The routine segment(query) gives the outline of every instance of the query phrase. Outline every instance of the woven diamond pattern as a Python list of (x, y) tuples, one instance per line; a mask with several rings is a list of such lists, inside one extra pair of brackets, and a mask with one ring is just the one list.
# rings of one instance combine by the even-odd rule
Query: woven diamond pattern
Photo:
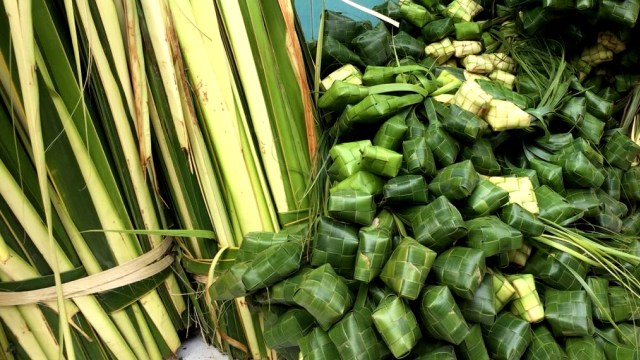
[(409, 209), (404, 213), (409, 217), (414, 236), (417, 241), (422, 244), (437, 252), (445, 249), (456, 240), (466, 235), (466, 229), (460, 212), (443, 196), (441, 196), (426, 206), (419, 206)]
[(486, 268), (485, 261), (485, 256), (481, 250), (463, 247), (452, 247), (438, 256), (433, 265), (434, 274), (438, 283), (449, 287), (454, 294), (466, 299), (473, 299), (474, 294), (480, 285), (484, 276)]
[(392, 150), (397, 151), (402, 143), (408, 128), (406, 124), (406, 120), (407, 112), (400, 112), (387, 120), (380, 126), (373, 140), (373, 145), (378, 146)]
[(495, 295), (494, 299), (496, 312), (500, 312), (506, 305), (515, 295), (516, 290), (506, 278), (502, 274), (496, 273), (490, 273), (493, 284), (493, 287)]
[[(359, 242), (355, 266), (354, 279), (368, 283), (376, 278), (389, 258), (392, 252), (391, 229), (386, 226), (377, 226), (374, 220), (374, 224), (368, 227), (361, 228), (359, 232)], [(378, 219), (382, 216), (393, 216), (384, 210), (378, 217)]]
[(483, 332), (487, 348), (492, 359), (503, 360), (520, 359), (525, 352), (531, 341), (531, 331), (529, 323), (507, 312), (503, 312), (491, 326), (483, 326)]
[(242, 281), (249, 292), (270, 286), (285, 278), (299, 269), (301, 260), (303, 247), (301, 243), (297, 242), (288, 242), (273, 245), (256, 256), (242, 277)]
[(512, 74), (508, 72), (494, 68), (494, 71), (489, 74), (488, 77), (495, 82), (501, 85), (510, 90), (513, 89), (516, 77)]
[(502, 210), (500, 216), (502, 221), (511, 226), (517, 229), (527, 236), (540, 236), (544, 231), (544, 224), (531, 213), (518, 204), (514, 203), (505, 206)]
[(307, 310), (316, 320), (323, 330), (327, 330), (347, 312), (352, 307), (352, 297), (346, 284), (335, 272), (329, 263), (315, 269), (306, 275), (295, 292), (294, 297), (295, 302)]
[(538, 187), (535, 191), (536, 199), (538, 199), (538, 203), (540, 210), (540, 217), (561, 224), (567, 224), (577, 219), (576, 216), (580, 215), (580, 211), (567, 202), (567, 200), (547, 186), (545, 185)]
[(591, 312), (591, 303), (586, 291), (582, 290), (563, 291), (552, 289), (548, 289), (545, 293), (545, 318), (550, 325), (555, 336), (591, 336), (594, 331)]
[(264, 332), (264, 340), (266, 345), (270, 348), (283, 348), (297, 346), (298, 339), (308, 333), (315, 325), (314, 318), (305, 310), (297, 308), (292, 308), (278, 318), (274, 323), (265, 325)]
[(622, 193), (624, 197), (630, 200), (636, 201), (640, 201), (640, 166), (636, 166), (631, 168), (627, 171), (623, 175), (621, 183), (622, 187)]
[(471, 145), (464, 148), (462, 152), (462, 158), (471, 161), (475, 170), (481, 174), (491, 176), (499, 175), (502, 171), (493, 151), (492, 145), (489, 140), (483, 138), (476, 141)]
[(241, 263), (236, 263), (233, 265), (216, 279), (209, 288), (208, 291), (213, 300), (229, 300), (246, 295), (246, 290), (242, 280), (243, 275), (249, 267), (250, 262), (243, 262)]
[(428, 190), (426, 180), (420, 175), (403, 175), (390, 179), (384, 187), (383, 191), (384, 197), (388, 202), (396, 204), (419, 205), (428, 203)]
[(414, 314), (404, 300), (395, 296), (390, 296), (382, 301), (373, 312), (372, 317), (374, 324), (388, 347), (396, 358), (401, 358), (408, 354), (422, 336), (418, 323)]
[(536, 158), (529, 159), (529, 162), (531, 169), (535, 170), (538, 177), (542, 185), (547, 185), (557, 192), (565, 192), (564, 183), (562, 173), (562, 167)]
[(454, 164), (460, 150), (460, 144), (448, 133), (447, 133), (442, 124), (435, 122), (431, 122), (427, 128), (425, 134), (425, 138), (429, 147), (438, 163), (442, 166), (446, 166)]
[(294, 300), (295, 291), (304, 278), (312, 269), (307, 267), (301, 269), (290, 277), (277, 283), (265, 290), (255, 296), (257, 302), (265, 304), (281, 304), (293, 306), (293, 305), (297, 305)]
[(390, 258), (385, 265), (380, 275), (381, 280), (392, 290), (399, 296), (410, 300), (414, 300), (418, 297), (433, 263), (436, 257), (436, 253), (428, 248), (420, 244), (416, 240), (406, 237), (400, 243), (394, 250)]
[(490, 132), (488, 124), (483, 120), (475, 115), (482, 112), (484, 108), (484, 104), (483, 100), (477, 100), (480, 102), (472, 103), (468, 98), (478, 95), (461, 93), (459, 89), (454, 98), (454, 104), (450, 106), (451, 111), (444, 118), (442, 123), (447, 131), (452, 135), (462, 140), (469, 141), (475, 141)]
[(604, 278), (594, 277), (590, 277), (586, 280), (589, 286), (600, 304), (599, 307), (594, 300), (592, 303), (592, 313), (594, 317), (603, 322), (607, 320), (608, 316), (611, 316), (608, 293), (609, 287), (609, 280)]
[(495, 320), (497, 312), (495, 308), (495, 294), (493, 286), (493, 278), (490, 274), (484, 275), (484, 277), (480, 285), (471, 300), (467, 299), (459, 300), (458, 304), (465, 319), (470, 322), (478, 323), (488, 325), (492, 324)]
[(362, 308), (349, 313), (329, 331), (329, 336), (338, 350), (341, 359), (356, 360), (354, 359), (373, 360), (382, 359), (390, 352), (374, 328), (371, 312), (367, 308)]
[(470, 160), (466, 160), (461, 162), (451, 165), (441, 169), (429, 185), (429, 190), (436, 196), (444, 196), (448, 199), (453, 200), (459, 200), (468, 197), (475, 188), (479, 181), (479, 176)]
[(509, 198), (508, 192), (485, 179), (480, 179), (475, 189), (467, 199), (467, 202), (463, 209), (463, 213), (473, 217), (485, 216), (493, 213), (508, 202)]
[(512, 102), (505, 100), (501, 100), (494, 98), (490, 102), (484, 118), (491, 126), (494, 131), (502, 131), (511, 129), (528, 128), (531, 122), (531, 116)]
[(453, 55), (457, 58), (461, 58), (469, 55), (473, 55), (481, 53), (482, 49), (482, 43), (478, 41), (472, 41), (468, 40), (464, 41), (457, 41), (455, 40), (452, 42), (455, 49), (455, 54)]
[(355, 223), (363, 225), (370, 225), (375, 216), (376, 210), (376, 206), (372, 195), (360, 190), (345, 189), (335, 191), (330, 194), (328, 201), (328, 212), (333, 218), (347, 222)]
[(235, 262), (243, 262), (252, 260), (262, 251), (277, 243), (282, 243), (288, 241), (288, 235), (284, 233), (262, 232), (251, 232), (246, 234), (236, 256)]
[(605, 180), (604, 174), (601, 168), (596, 167), (586, 156), (586, 155), (579, 151), (574, 151), (560, 156), (559, 165), (562, 166), (565, 179), (582, 187), (588, 187), (599, 188)]
[(297, 340), (300, 348), (300, 351), (304, 359), (309, 360), (315, 360), (338, 359), (339, 355), (338, 351), (329, 337), (328, 333), (319, 327), (316, 327), (303, 337)]
[(420, 28), (421, 28), (430, 21), (434, 20), (434, 16), (424, 7), (418, 4), (411, 1), (401, 0), (398, 2), (400, 6), (399, 9), (403, 19)]
[(432, 151), (428, 146), (425, 137), (421, 136), (407, 140), (402, 143), (403, 153), (403, 157), (406, 163), (407, 172), (411, 174), (418, 174), (433, 177), (436, 173), (436, 167), (434, 157)]
[(358, 247), (358, 231), (356, 227), (348, 224), (338, 222), (326, 217), (321, 217), (318, 226), (313, 245), (313, 249), (310, 262), (312, 266), (320, 266), (324, 264), (331, 264), (336, 272), (344, 276), (351, 277), (353, 274), (355, 259)]
[(640, 307), (637, 300), (634, 300), (631, 294), (622, 286), (609, 286), (609, 301), (612, 317), (615, 322), (634, 320), (640, 319)]
[(543, 325), (535, 328), (533, 332), (532, 341), (525, 355), (525, 359), (538, 360), (553, 360), (566, 358), (566, 355), (549, 330)]
[(578, 359), (582, 359), (605, 360), (606, 358), (603, 350), (596, 342), (594, 338), (590, 337), (571, 337), (566, 339), (565, 347), (566, 353), (571, 360)]
[[(468, 80), (463, 83), (454, 96), (454, 105), (475, 115), (481, 115), (485, 112), (492, 97), (483, 90), (477, 82)], [(488, 132), (487, 125), (484, 121), (459, 111), (454, 111), (454, 107), (451, 107), (453, 118), (460, 116), (464, 119), (469, 119), (475, 127), (480, 127), (480, 135), (484, 134)], [(472, 135), (469, 131), (465, 131), (461, 132), (464, 133)], [(477, 138), (477, 135), (471, 139)], [(458, 121), (462, 123), (464, 121)], [(455, 131), (458, 133), (461, 131)]]
[(431, 285), (426, 287), (422, 295), (420, 305), (420, 311), (424, 325), (429, 334), (435, 338), (447, 341), (456, 345), (462, 342), (469, 332), (469, 328), (456, 303), (451, 292), (447, 286), (437, 286)]
[(465, 246), (482, 250), (487, 258), (494, 255), (511, 250), (519, 249), (523, 243), (523, 236), (521, 232), (503, 222), (496, 216), (488, 216), (486, 217), (481, 217), (467, 221), (465, 225), (468, 230)]
[(458, 353), (463, 360), (490, 360), (489, 355), (482, 335), (482, 331), (480, 325), (476, 324), (470, 325), (468, 335), (464, 339), (457, 347)]
[(379, 146), (370, 146), (363, 149), (362, 160), (361, 164), (362, 168), (374, 174), (386, 177), (394, 177), (397, 175), (402, 164), (402, 154)]
[(366, 31), (359, 35), (350, 42), (356, 52), (366, 64), (379, 65), (385, 64), (392, 54), (391, 43), (392, 37), (388, 30), (383, 26), (376, 26), (375, 28)]
[(454, 55), (455, 51), (452, 41), (448, 38), (444, 38), (442, 41), (436, 42), (430, 44), (425, 47), (425, 54), (430, 57), (434, 58), (438, 64), (442, 64), (446, 62), (450, 57)]
[(516, 65), (515, 61), (510, 57), (503, 53), (494, 53), (490, 54), (484, 55), (487, 56), (494, 66), (494, 68), (500, 70), (505, 71), (511, 73), (515, 73)]
[(362, 141), (352, 142), (337, 144), (330, 149), (329, 154), (334, 162), (333, 164), (336, 168), (337, 174), (339, 175), (338, 180), (343, 180), (354, 174), (356, 172), (360, 170), (360, 164), (362, 157), (362, 149), (368, 146), (372, 146), (370, 140), (364, 140)]
[(494, 66), (490, 58), (483, 55), (469, 55), (462, 60), (462, 64), (466, 70), (472, 73), (487, 74), (491, 73), (494, 69)]
[(601, 44), (597, 44), (597, 45), (587, 48), (580, 54), (580, 59), (584, 61), (591, 66), (594, 67), (605, 62), (612, 61), (614, 57), (614, 53)]
[(507, 279), (512, 285), (515, 290), (515, 294), (511, 304), (511, 312), (517, 315), (521, 318), (531, 323), (541, 322), (544, 318), (544, 310), (538, 293), (536, 289), (534, 277), (530, 274), (507, 275)]
[(355, 190), (364, 192), (371, 195), (376, 195), (381, 194), (385, 183), (385, 180), (378, 176), (365, 171), (357, 171), (352, 175), (338, 183), (329, 190), (332, 193), (339, 190)]

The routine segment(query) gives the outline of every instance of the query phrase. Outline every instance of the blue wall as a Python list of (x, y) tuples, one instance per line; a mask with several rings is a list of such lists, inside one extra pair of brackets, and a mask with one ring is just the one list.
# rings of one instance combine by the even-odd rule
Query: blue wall
[[(377, 19), (354, 8), (346, 4), (340, 0), (295, 0), (295, 6), (302, 25), (303, 30), (306, 40), (316, 39), (319, 25), (320, 16), (324, 5), (329, 10), (342, 12), (351, 18), (363, 20), (369, 20), (375, 23)], [(384, 2), (384, 0), (351, 0), (354, 2), (369, 8)]]

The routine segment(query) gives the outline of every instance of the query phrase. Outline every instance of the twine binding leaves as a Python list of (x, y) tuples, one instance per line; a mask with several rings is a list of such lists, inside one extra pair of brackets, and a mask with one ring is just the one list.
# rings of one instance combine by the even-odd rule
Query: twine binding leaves
[[(150, 251), (132, 260), (120, 265), (101, 272), (62, 284), (62, 291), (64, 299), (70, 299), (78, 297), (91, 295), (129, 285), (151, 277), (161, 272), (173, 264), (175, 256), (167, 252), (172, 248), (172, 238), (166, 238), (156, 247)], [(0, 306), (15, 306), (50, 302), (54, 302), (57, 298), (55, 286), (28, 291), (12, 292), (0, 292)]]

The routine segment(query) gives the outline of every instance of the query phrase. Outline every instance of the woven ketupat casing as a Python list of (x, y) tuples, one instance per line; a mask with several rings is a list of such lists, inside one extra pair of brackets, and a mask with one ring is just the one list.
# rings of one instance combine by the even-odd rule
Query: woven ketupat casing
[(605, 360), (606, 358), (603, 350), (596, 342), (594, 338), (590, 337), (570, 337), (566, 339), (565, 350), (569, 360), (581, 360), (585, 359), (600, 360)]
[(393, 215), (384, 209), (376, 218), (371, 226), (359, 229), (359, 242), (355, 266), (354, 279), (368, 283), (377, 277), (390, 256), (392, 251), (392, 237)]
[(406, 169), (409, 174), (417, 174), (432, 177), (436, 174), (436, 169), (434, 156), (424, 136), (420, 136), (407, 140), (402, 143), (403, 157), (406, 164)]
[(339, 353), (335, 346), (329, 337), (328, 333), (317, 326), (306, 335), (298, 339), (298, 345), (300, 348), (300, 352), (304, 359), (309, 360), (339, 359)]
[[(483, 111), (483, 104), (467, 104), (465, 108), (454, 104), (450, 106), (450, 110), (444, 118), (442, 123), (447, 131), (459, 139), (466, 141), (476, 141), (481, 137), (488, 134), (490, 131), (488, 124), (476, 115)], [(465, 82), (455, 95), (454, 101), (466, 95), (459, 95), (464, 86)], [(473, 100), (465, 100), (467, 102), (459, 101), (462, 105)], [(469, 93), (465, 96), (471, 96)], [(468, 108), (473, 110), (468, 110)]]
[(578, 219), (582, 216), (581, 211), (568, 203), (565, 198), (560, 195), (547, 186), (543, 185), (535, 189), (535, 195), (539, 205), (540, 212), (539, 216), (548, 220), (564, 225), (566, 225)]
[(338, 180), (344, 180), (361, 169), (360, 164), (362, 157), (362, 151), (366, 146), (371, 146), (371, 142), (367, 139), (362, 141), (352, 142), (337, 144), (330, 149), (329, 153), (333, 161), (332, 168), (333, 168)]
[(352, 225), (335, 221), (327, 217), (320, 217), (315, 237), (313, 241), (313, 248), (310, 261), (312, 266), (320, 266), (327, 263), (331, 264), (336, 273), (351, 278), (355, 267), (355, 258), (357, 253), (359, 241), (358, 238), (358, 229)]
[(492, 324), (495, 320), (497, 313), (495, 306), (495, 293), (493, 283), (493, 276), (487, 273), (483, 278), (482, 282), (474, 294), (473, 299), (462, 299), (458, 301), (460, 309), (465, 319), (470, 322), (478, 323), (488, 325)]
[(464, 226), (464, 222), (460, 213), (444, 196), (440, 196), (429, 204), (425, 206), (420, 206), (408, 209), (405, 213), (411, 225), (415, 237), (418, 242), (437, 252), (445, 249), (456, 240), (466, 235), (467, 231)]
[(427, 144), (431, 150), (437, 162), (442, 166), (448, 166), (454, 164), (460, 150), (460, 145), (451, 135), (447, 133), (442, 124), (437, 122), (430, 122), (430, 123), (426, 130), (425, 137)]
[(498, 175), (502, 172), (502, 168), (498, 162), (493, 150), (492, 146), (489, 140), (482, 138), (463, 148), (462, 154), (462, 159), (469, 160), (471, 161), (476, 171), (480, 174), (490, 176)]
[(469, 328), (456, 303), (448, 287), (446, 286), (433, 286), (431, 285), (426, 287), (422, 295), (420, 305), (420, 309), (424, 325), (431, 336), (455, 344), (460, 344), (469, 333)]
[(323, 330), (327, 330), (347, 312), (351, 307), (353, 302), (351, 293), (345, 283), (335, 272), (330, 264), (325, 264), (313, 270), (305, 277), (296, 290), (294, 296), (294, 301), (299, 305), (306, 309), (316, 320)]
[(482, 250), (487, 258), (507, 251), (521, 248), (523, 241), (523, 235), (516, 229), (504, 223), (497, 216), (488, 216), (484, 217), (479, 217), (465, 222), (465, 226), (468, 230), (465, 246)]
[(451, 165), (441, 169), (429, 185), (429, 190), (436, 196), (444, 196), (450, 200), (459, 200), (468, 197), (476, 187), (480, 179), (471, 161), (466, 160), (461, 162)]
[(423, 176), (419, 175), (402, 175), (391, 179), (384, 185), (383, 190), (384, 198), (387, 202), (395, 204), (417, 205), (428, 204), (428, 189), (427, 184)]
[(624, 174), (621, 181), (622, 189), (622, 193), (626, 199), (633, 201), (640, 201), (640, 166), (636, 166), (631, 168), (627, 171)]
[(640, 146), (631, 140), (628, 136), (624, 134), (622, 130), (618, 128), (618, 130), (613, 131), (603, 148), (603, 154), (609, 164), (623, 170), (628, 170), (633, 162), (640, 154)]
[(233, 265), (216, 279), (209, 288), (208, 291), (212, 300), (229, 300), (246, 295), (247, 292), (241, 278), (250, 266), (250, 262), (241, 262)]
[(308, 267), (304, 267), (293, 275), (277, 283), (261, 292), (254, 297), (256, 301), (263, 304), (282, 304), (291, 306), (296, 305), (294, 298), (295, 291), (304, 278), (312, 269)]
[(264, 335), (265, 344), (270, 348), (284, 348), (297, 346), (298, 339), (308, 333), (315, 325), (315, 319), (305, 310), (297, 308), (293, 308), (280, 315), (274, 323), (268, 322), (265, 324)]
[(463, 247), (453, 247), (438, 256), (433, 264), (433, 270), (438, 283), (449, 287), (456, 295), (469, 300), (473, 299), (474, 294), (480, 285), (484, 276), (486, 268), (484, 254), (481, 250)]
[(493, 213), (508, 202), (509, 196), (508, 192), (485, 179), (480, 179), (475, 189), (467, 199), (467, 203), (462, 209), (462, 213), (472, 217), (476, 217), (485, 216)]
[(402, 161), (402, 154), (396, 152), (382, 147), (374, 146), (364, 147), (362, 154), (362, 160), (361, 164), (362, 168), (374, 174), (386, 177), (394, 177), (398, 174)]
[(245, 273), (243, 274), (242, 281), (249, 292), (270, 286), (285, 278), (299, 269), (302, 256), (303, 247), (301, 243), (292, 241), (273, 245), (256, 256)]
[(397, 151), (402, 143), (408, 128), (406, 124), (406, 118), (409, 110), (403, 111), (393, 116), (384, 122), (377, 131), (373, 141), (373, 145), (383, 147), (392, 150)]
[(551, 333), (544, 325), (542, 325), (535, 328), (533, 331), (532, 341), (525, 354), (525, 358), (528, 360), (549, 360), (566, 359), (566, 355), (562, 348), (560, 347)]
[(235, 260), (236, 263), (253, 260), (258, 254), (272, 245), (288, 241), (288, 234), (284, 233), (264, 232), (250, 232), (245, 235), (242, 243), (237, 253)]
[(381, 194), (385, 183), (385, 180), (378, 176), (365, 171), (358, 171), (333, 186), (330, 190), (331, 194), (340, 190), (355, 190), (362, 191), (368, 194), (373, 195)]
[(532, 336), (530, 326), (528, 322), (519, 318), (508, 312), (502, 312), (491, 326), (482, 326), (486, 346), (492, 359), (501, 360), (513, 360), (520, 359), (525, 352), (531, 341)]
[(511, 284), (502, 274), (492, 272), (488, 275), (490, 275), (493, 283), (495, 307), (497, 313), (499, 313), (509, 302), (515, 296), (516, 292), (515, 288)]
[(609, 280), (604, 278), (592, 277), (587, 278), (587, 282), (592, 291), (594, 295), (595, 299), (592, 299), (592, 313), (595, 318), (601, 321), (606, 321), (611, 315), (608, 290), (609, 290)]
[[(492, 96), (486, 93), (477, 82), (466, 80), (455, 94), (454, 101), (454, 105), (452, 105), (452, 115), (456, 116), (465, 114), (455, 110), (454, 106), (476, 115), (482, 115), (485, 111), (489, 103), (492, 99)], [(482, 133), (486, 133), (488, 130), (488, 124), (480, 119), (476, 118), (472, 121), (480, 124), (482, 121)], [(475, 139), (479, 134), (476, 129), (474, 136), (470, 139)], [(473, 118), (466, 115), (463, 117)], [(458, 42), (454, 42), (455, 46)], [(469, 133), (466, 130), (465, 133)]]
[(463, 360), (490, 360), (482, 334), (481, 325), (475, 324), (469, 327), (469, 333), (457, 347), (459, 356)]
[(428, 248), (420, 244), (416, 240), (406, 237), (395, 249), (390, 258), (385, 265), (380, 275), (381, 280), (392, 290), (399, 296), (410, 300), (414, 300), (418, 297), (433, 263), (436, 257), (436, 253)]
[(511, 302), (511, 312), (517, 315), (521, 318), (531, 323), (536, 323), (542, 321), (544, 318), (544, 309), (535, 285), (534, 277), (530, 274), (514, 274), (507, 276), (507, 279), (512, 285), (515, 290), (514, 298)]
[(373, 311), (372, 318), (377, 330), (381, 335), (386, 344), (396, 358), (400, 358), (408, 354), (422, 336), (419, 326), (414, 314), (404, 300), (396, 296), (391, 296), (382, 300), (378, 307)]
[(545, 317), (550, 325), (555, 336), (591, 336), (594, 331), (594, 326), (592, 320), (592, 312), (590, 299), (585, 290), (578, 290), (564, 291), (552, 289), (548, 289), (545, 293)]
[(329, 336), (339, 352), (341, 360), (353, 360), (357, 359), (368, 360), (376, 360), (385, 358), (389, 354), (389, 350), (374, 328), (371, 311), (366, 308), (361, 308), (350, 312), (339, 322), (329, 330)]
[(506, 205), (502, 210), (500, 216), (502, 221), (511, 226), (517, 229), (527, 236), (540, 236), (544, 231), (545, 226), (535, 215), (525, 209), (520, 205), (516, 203)]
[(364, 191), (349, 189), (345, 189), (332, 192), (329, 197), (328, 202), (328, 211), (331, 216), (336, 219), (347, 222), (360, 224), (366, 226), (371, 224), (375, 216), (376, 210), (376, 205), (372, 195)]

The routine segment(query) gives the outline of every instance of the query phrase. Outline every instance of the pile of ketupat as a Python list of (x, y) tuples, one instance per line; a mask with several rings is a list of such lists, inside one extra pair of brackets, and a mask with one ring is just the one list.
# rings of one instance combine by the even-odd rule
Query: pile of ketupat
[(511, 1), (499, 2), (403, 0), (379, 5), (374, 10), (400, 22), (399, 29), (383, 22), (375, 26), (327, 10), (323, 16), (315, 66), (323, 138), (316, 187), (325, 194), (310, 232), (247, 233), (233, 265), (218, 277), (209, 291), (213, 299), (228, 300), (242, 295), (269, 313), (264, 325), (265, 344), (287, 359), (377, 359), (406, 357), (412, 359), (639, 359), (640, 329), (634, 322), (640, 318), (640, 182), (638, 122), (640, 99), (638, 1)]

